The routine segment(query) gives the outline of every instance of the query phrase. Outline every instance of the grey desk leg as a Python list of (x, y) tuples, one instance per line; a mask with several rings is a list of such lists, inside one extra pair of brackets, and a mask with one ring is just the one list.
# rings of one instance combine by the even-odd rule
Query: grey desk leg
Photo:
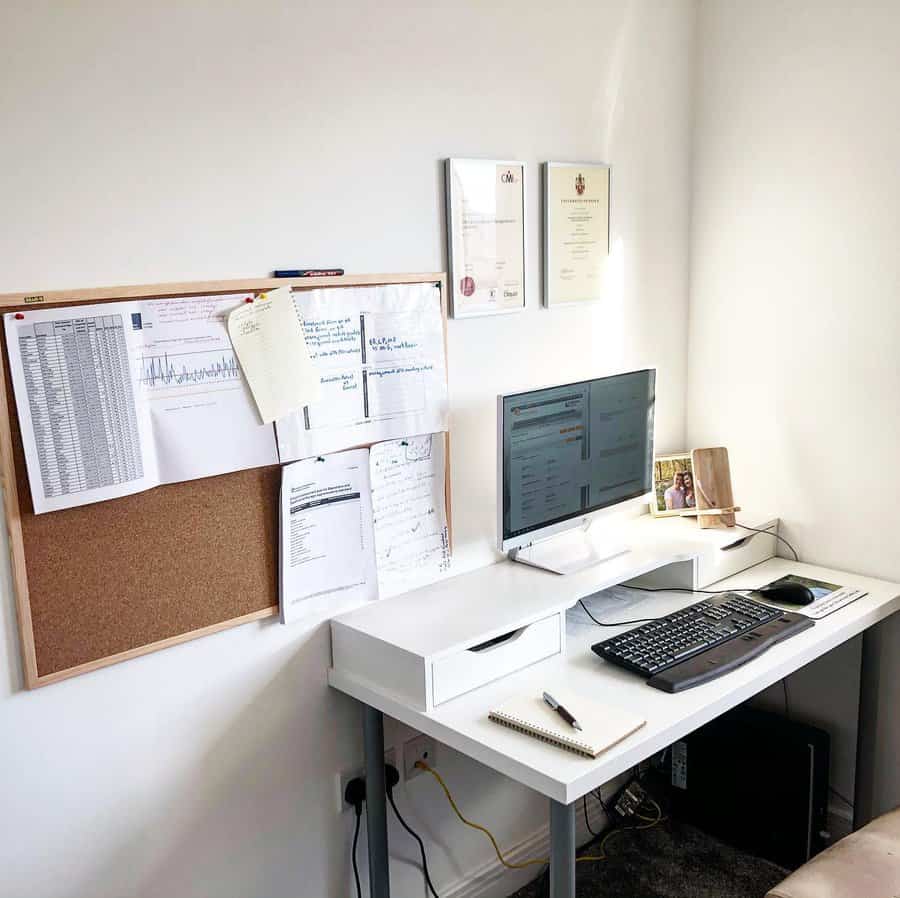
[(364, 705), (364, 740), (366, 771), (366, 811), (370, 894), (371, 898), (389, 898), (390, 892), (384, 757), (383, 714), (375, 708)]
[(858, 829), (872, 820), (877, 813), (875, 792), (879, 691), (879, 674), (882, 661), (881, 655), (882, 635), (878, 630), (884, 623), (864, 630), (862, 641), (859, 708), (855, 776), (855, 789), (853, 811), (853, 830)]
[(550, 898), (575, 898), (575, 857), (576, 853), (575, 834), (575, 804), (565, 805), (550, 799)]

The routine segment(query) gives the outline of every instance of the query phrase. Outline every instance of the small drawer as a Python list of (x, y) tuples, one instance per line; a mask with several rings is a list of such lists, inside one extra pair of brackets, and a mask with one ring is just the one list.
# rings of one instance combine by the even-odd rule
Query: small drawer
[(437, 706), (449, 700), (543, 659), (561, 653), (563, 646), (563, 615), (555, 614), (514, 631), (501, 641), (493, 641), (435, 660), (432, 664), (433, 705)]
[(726, 549), (718, 548), (700, 556), (698, 568), (698, 588), (705, 588), (710, 585), (775, 556), (777, 545), (775, 535), (778, 531), (778, 519), (757, 525), (760, 530), (770, 530), (770, 533), (756, 533), (738, 528), (729, 531), (727, 540), (724, 536), (722, 545), (733, 546)]

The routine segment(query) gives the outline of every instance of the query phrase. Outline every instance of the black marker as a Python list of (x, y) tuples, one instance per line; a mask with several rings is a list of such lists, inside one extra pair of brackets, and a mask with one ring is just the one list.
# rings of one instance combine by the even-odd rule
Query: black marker
[(344, 275), (344, 268), (332, 268), (330, 269), (304, 269), (276, 270), (271, 274), (275, 278), (293, 278), (316, 277), (325, 277), (340, 276)]

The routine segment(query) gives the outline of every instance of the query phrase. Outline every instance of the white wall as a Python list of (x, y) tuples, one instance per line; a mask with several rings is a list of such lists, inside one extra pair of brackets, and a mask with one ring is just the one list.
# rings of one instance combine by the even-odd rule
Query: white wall
[[(877, 2), (707, 0), (699, 5), (689, 349), (688, 443), (728, 445), (738, 502), (775, 509), (804, 560), (900, 580), (897, 534), (900, 527), (900, 493), (896, 480), (900, 422), (896, 409), (900, 380), (896, 346), (900, 327), (900, 167), (900, 122), (896, 114), (900, 99), (896, 50), (900, 24), (900, 5)], [(808, 694), (801, 713), (834, 726), (853, 718), (856, 697), (838, 687), (857, 674), (854, 653), (842, 652), (817, 664), (818, 689)], [(883, 705), (880, 807), (900, 803), (900, 784), (895, 761), (900, 745), (900, 726)], [(847, 791), (853, 786), (846, 746), (855, 736), (843, 731), (837, 785)], [(900, 675), (897, 652), (884, 651), (880, 674), (884, 690)], [(881, 628), (888, 645), (898, 646), (900, 627), (895, 621)]]
[[(494, 561), (494, 405), (496, 392), (654, 363), (659, 366), (658, 440), (662, 449), (684, 445), (689, 159), (693, 8), (692, 2), (366, 3), (194, 2), (38, 3), (5, 4), (0, 19), (0, 114), (5, 138), (0, 142), (0, 291), (260, 275), (278, 265), (342, 265), (350, 272), (430, 271), (445, 268), (440, 160), (448, 154), (521, 158), (528, 164), (528, 308), (520, 315), (451, 323), (449, 342), (456, 570)], [(22, 691), (12, 601), (4, 549), (0, 703), (0, 829), (0, 896), (43, 898), (347, 895), (350, 816), (333, 811), (334, 773), (361, 760), (358, 708), (325, 686), (330, 643), (325, 623), (287, 629), (272, 623), (250, 625), (31, 693)], [(539, 309), (539, 160), (604, 159), (613, 164), (612, 225), (617, 281), (604, 304), (584, 309)], [(521, 840), (544, 824), (546, 803), (448, 752), (441, 762), (468, 813), (493, 825), (505, 845)], [(433, 783), (421, 777), (400, 796), (414, 822), (428, 833), (435, 881), (444, 888), (490, 858), (489, 845), (451, 820)], [(421, 878), (412, 865), (395, 863), (397, 895), (421, 894)], [(414, 857), (408, 839), (396, 838), (397, 856)]]

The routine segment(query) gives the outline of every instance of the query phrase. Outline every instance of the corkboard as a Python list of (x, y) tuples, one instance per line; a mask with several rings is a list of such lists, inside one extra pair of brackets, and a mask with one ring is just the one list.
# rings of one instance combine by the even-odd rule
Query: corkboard
[[(34, 515), (4, 338), (0, 339), (3, 379), (0, 402), (0, 461), (26, 686), (34, 688), (253, 620), (274, 616), (278, 605), (277, 524), (280, 469), (277, 465), (159, 487), (119, 499), (38, 515)], [(0, 296), (0, 311), (64, 305), (139, 297), (152, 298), (261, 290), (288, 284), (301, 289), (393, 283), (445, 282), (442, 274), (366, 276), (296, 280), (263, 279), (172, 284)]]

